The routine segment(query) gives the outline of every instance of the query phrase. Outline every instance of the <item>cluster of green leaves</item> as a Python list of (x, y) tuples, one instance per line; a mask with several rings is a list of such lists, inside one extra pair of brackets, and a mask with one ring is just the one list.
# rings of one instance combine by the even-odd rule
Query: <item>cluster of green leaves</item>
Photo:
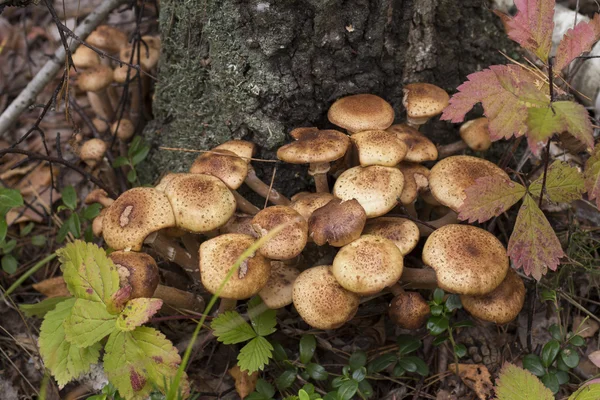
[[(7, 238), (8, 225), (6, 219), (7, 212), (14, 208), (23, 206), (23, 199), (19, 191), (12, 189), (0, 188), (0, 252), (2, 255), (0, 262), (3, 270), (10, 274), (14, 273), (17, 269), (18, 263), (17, 258), (12, 253), (16, 246), (17, 242), (15, 239), (6, 240)], [(33, 224), (29, 230), (29, 232), (33, 228)]]
[(132, 184), (139, 186), (141, 185), (135, 167), (146, 158), (150, 150), (150, 146), (146, 143), (143, 140), (140, 136), (135, 136), (129, 145), (127, 156), (120, 156), (115, 159), (113, 163), (113, 168), (118, 168), (124, 166), (128, 166), (129, 170), (127, 174), (127, 180)]
[[(106, 255), (105, 251), (93, 244), (77, 241), (58, 250), (65, 282), (72, 297), (57, 303), (53, 309), (46, 313), (40, 331), (40, 353), (45, 364), (61, 387), (89, 370), (91, 365), (98, 362), (103, 341), (108, 337), (104, 347), (103, 366), (109, 380), (126, 400), (144, 400), (154, 388), (164, 392), (166, 386), (175, 374), (181, 359), (173, 345), (157, 330), (143, 326), (163, 305), (160, 299), (141, 298), (129, 299), (131, 286), (120, 287), (119, 276), (116, 266)], [(187, 381), (181, 388), (185, 395), (188, 390)]]
[[(268, 382), (261, 378), (257, 382), (255, 391), (247, 396), (244, 400), (269, 400), (273, 399), (276, 393), (275, 387)], [(323, 400), (319, 393), (316, 393), (314, 385), (310, 384), (306, 384), (299, 390), (297, 395), (286, 396), (283, 400)]]
[(398, 377), (405, 375), (407, 372), (412, 373), (416, 373), (424, 377), (429, 375), (429, 369), (426, 363), (420, 358), (411, 354), (418, 350), (422, 345), (422, 341), (410, 335), (399, 335), (397, 339), (398, 349), (393, 353), (384, 354), (369, 363), (367, 367), (368, 374), (379, 373), (393, 366), (392, 375)]
[(455, 343), (453, 336), (453, 331), (458, 328), (474, 326), (471, 320), (466, 320), (452, 323), (451, 319), (454, 311), (463, 307), (459, 296), (455, 294), (451, 294), (446, 297), (444, 292), (441, 288), (436, 288), (433, 294), (433, 299), (429, 302), (431, 315), (428, 319), (426, 325), (428, 331), (434, 338), (433, 345), (440, 345), (449, 340), (450, 340), (455, 355), (459, 358), (463, 357), (466, 353), (467, 349), (464, 345)]
[[(100, 393), (89, 397), (85, 400), (127, 400), (121, 397), (116, 387), (110, 383), (108, 384), (104, 386)], [(154, 391), (148, 396), (148, 400), (165, 400), (165, 394), (158, 391)], [(199, 394), (191, 394), (187, 400), (196, 400), (199, 398)], [(180, 394), (177, 400), (183, 400), (183, 395)]]
[[(100, 212), (102, 206), (98, 203), (94, 203), (77, 211), (78, 201), (77, 194), (73, 186), (68, 185), (61, 192), (61, 198), (62, 204), (58, 207), (58, 211), (69, 211), (68, 217), (64, 221), (57, 234), (56, 239), (57, 243), (62, 243), (70, 232), (78, 240), (82, 235), (81, 219), (91, 222)], [(93, 236), (91, 223), (88, 223), (83, 235), (84, 239), (88, 242), (93, 241)]]
[(215, 318), (211, 324), (214, 334), (217, 338), (217, 340), (225, 344), (236, 344), (244, 342), (249, 342), (242, 347), (238, 355), (238, 365), (242, 371), (246, 371), (250, 374), (259, 370), (263, 370), (265, 365), (267, 365), (272, 357), (273, 347), (265, 337), (272, 334), (276, 331), (276, 311), (268, 308), (257, 295), (247, 302), (248, 308), (247, 312), (251, 323), (246, 322), (242, 316), (236, 311), (228, 311)]

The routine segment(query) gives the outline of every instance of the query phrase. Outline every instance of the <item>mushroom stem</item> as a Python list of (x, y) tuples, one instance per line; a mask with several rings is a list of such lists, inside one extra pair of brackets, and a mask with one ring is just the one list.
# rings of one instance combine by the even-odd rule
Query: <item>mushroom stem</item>
[(194, 262), (194, 259), (191, 254), (181, 247), (172, 239), (163, 234), (156, 232), (154, 232), (145, 239), (144, 243), (149, 245), (160, 255), (166, 259), (177, 264), (183, 268), (183, 269), (194, 282), (198, 282), (200, 278), (199, 273), (199, 267), (197, 262)]
[(108, 95), (106, 89), (101, 90), (96, 92), (87, 91), (87, 96), (91, 107), (96, 115), (99, 117), (112, 122), (114, 115), (114, 111), (112, 106)]
[(257, 213), (261, 210), (242, 196), (235, 190), (231, 190), (232, 193), (236, 201), (237, 207), (241, 212), (252, 215), (258, 214)]
[(271, 203), (278, 205), (289, 205), (291, 201), (274, 189), (271, 188), (258, 178), (255, 171), (253, 167), (249, 163), (248, 168), (248, 173), (245, 179), (246, 185), (255, 192), (264, 198), (268, 198)]
[(395, 284), (389, 287), (388, 288), (391, 293), (395, 296), (397, 296), (401, 295), (405, 293), (405, 290), (397, 283), (395, 283)]
[(329, 193), (329, 187), (328, 182), (327, 173), (330, 169), (330, 165), (327, 161), (326, 163), (311, 163), (309, 166), (309, 175), (313, 176), (315, 183), (317, 193)]
[[(431, 268), (425, 268), (421, 269), (405, 267), (404, 268), (399, 282), (406, 283), (404, 287), (414, 289), (432, 289), (437, 288), (437, 279), (435, 271)], [(400, 285), (396, 284), (390, 288), (395, 295), (400, 294), (393, 291), (392, 288)]]
[(231, 311), (235, 309), (237, 305), (237, 300), (233, 299), (221, 298), (220, 301), (219, 310), (218, 308), (217, 314), (220, 315), (225, 312), (227, 311)]
[(198, 312), (202, 312), (205, 307), (204, 301), (201, 296), (196, 296), (189, 292), (177, 289), (172, 287), (161, 285), (159, 283), (152, 297), (161, 299), (168, 306), (178, 309), (183, 309)]
[(406, 212), (406, 214), (414, 218), (417, 218), (418, 220), (418, 215), (415, 207), (415, 203), (413, 202), (411, 202), (407, 204), (402, 204), (402, 206)]
[(428, 236), (434, 231), (430, 226), (432, 226), (438, 229), (444, 226), (449, 224), (453, 224), (458, 222), (458, 216), (456, 212), (450, 210), (447, 214), (440, 218), (436, 220), (427, 222), (428, 226), (424, 225), (418, 224), (419, 231), (421, 237)]
[(198, 258), (200, 245), (195, 234), (187, 232), (180, 238), (185, 248), (192, 258), (194, 264), (199, 265), (199, 260)]
[(444, 158), (454, 155), (468, 148), (467, 143), (462, 140), (445, 145), (438, 146), (438, 160)]

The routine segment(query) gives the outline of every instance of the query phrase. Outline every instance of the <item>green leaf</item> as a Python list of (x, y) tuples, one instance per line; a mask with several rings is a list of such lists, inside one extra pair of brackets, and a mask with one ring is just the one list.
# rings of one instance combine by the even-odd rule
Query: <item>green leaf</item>
[(474, 184), (464, 190), (466, 197), (459, 210), (459, 219), (466, 220), (471, 223), (477, 221), (481, 223), (501, 214), (506, 211), (511, 207), (525, 195), (526, 191), (525, 187), (517, 183), (498, 175), (487, 176), (476, 179)]
[(61, 296), (55, 297), (48, 298), (37, 303), (31, 304), (19, 304), (19, 307), (24, 314), (29, 317), (44, 317), (47, 313), (55, 308), (57, 304), (69, 298), (70, 297), (66, 297)]
[(4, 215), (0, 215), (0, 242), (2, 242), (6, 237), (8, 226)]
[(528, 130), (527, 136), (530, 142), (530, 147), (537, 155), (540, 147), (544, 145), (551, 136), (556, 133), (560, 133), (562, 130), (561, 114), (560, 116), (550, 105), (538, 108), (529, 108), (526, 123), (529, 129)]
[(352, 372), (351, 378), (356, 381), (359, 382), (363, 381), (366, 378), (367, 372), (365, 367), (360, 367), (362, 368), (357, 369)]
[[(575, 167), (571, 167), (568, 163), (557, 160), (551, 165), (548, 168), (546, 180), (545, 193), (552, 202), (564, 202), (568, 203), (580, 199), (584, 190), (584, 180), (582, 175)], [(543, 174), (529, 185), (529, 192), (538, 197), (540, 196), (543, 180)]]
[(259, 296), (256, 296), (248, 301), (248, 317), (249, 315), (253, 327), (256, 333), (260, 336), (266, 336), (276, 332), (276, 310), (270, 309), (264, 304)]
[(559, 391), (559, 386), (558, 379), (555, 373), (548, 373), (541, 377), (541, 379), (542, 383), (555, 394)]
[(0, 214), (5, 214), (7, 210), (17, 207), (23, 206), (23, 199), (20, 192), (14, 189), (0, 188), (0, 210), (5, 210)]
[(275, 390), (273, 386), (268, 382), (261, 378), (259, 378), (256, 385), (256, 391), (261, 394), (268, 398), (272, 398), (275, 394)]
[(324, 367), (318, 364), (314, 363), (310, 363), (306, 365), (306, 371), (312, 379), (317, 380), (325, 380), (328, 378), (328, 374)]
[(125, 157), (121, 156), (120, 156), (116, 158), (115, 159), (112, 164), (113, 168), (118, 168), (129, 164), (129, 159)]
[(286, 370), (275, 379), (275, 384), (280, 391), (284, 390), (292, 386), (296, 379), (296, 371), (292, 370)]
[(417, 370), (417, 366), (412, 360), (407, 357), (408, 358), (402, 358), (398, 360), (398, 364), (397, 365), (401, 367), (405, 370), (409, 372), (416, 372)]
[(301, 337), (299, 345), (300, 360), (302, 364), (307, 364), (312, 358), (316, 349), (316, 340), (314, 335), (305, 334)]
[(359, 382), (358, 390), (364, 397), (369, 398), (373, 395), (373, 389), (371, 385), (368, 381), (368, 380), (365, 379)]
[(278, 342), (274, 341), (270, 341), (273, 347), (273, 356), (274, 360), (279, 361), (284, 361), (288, 359), (287, 353), (286, 352), (282, 345)]
[(97, 363), (101, 346), (99, 344), (85, 348), (77, 347), (66, 340), (63, 325), (63, 321), (68, 318), (75, 303), (76, 299), (71, 298), (56, 304), (55, 309), (48, 312), (41, 326), (39, 342), (40, 352), (45, 365), (50, 371), (57, 381), (60, 388), (83, 373), (87, 372), (92, 364)]
[(469, 320), (462, 320), (464, 321), (459, 321), (453, 324), (452, 327), (455, 328), (473, 327), (474, 325), (473, 321)]
[(403, 376), (406, 372), (406, 371), (400, 364), (396, 364), (393, 369), (392, 374), (393, 376), (398, 377)]
[(432, 343), (434, 346), (438, 346), (442, 344), (448, 340), (448, 335), (444, 334), (445, 335), (436, 336), (433, 341)]
[(442, 315), (444, 311), (444, 306), (442, 305), (432, 305), (434, 306), (430, 306), (430, 309), (431, 315), (436, 316), (442, 316)]
[(131, 157), (131, 161), (133, 166), (137, 165), (144, 160), (147, 156), (150, 150), (150, 146), (149, 146), (145, 144), (143, 146), (136, 150), (136, 151)]
[(427, 322), (427, 328), (432, 335), (435, 336), (439, 335), (447, 330), (449, 326), (449, 322), (448, 318), (441, 316), (430, 316)]
[(102, 303), (83, 299), (77, 299), (72, 309), (70, 317), (65, 320), (64, 327), (67, 340), (80, 347), (87, 347), (96, 343), (116, 330), (115, 322), (117, 315), (110, 314)]
[(540, 280), (542, 276), (546, 273), (548, 268), (555, 271), (559, 265), (559, 261), (564, 255), (561, 245), (554, 231), (543, 213), (539, 208), (535, 201), (530, 195), (526, 195), (519, 211), (512, 234), (509, 241), (507, 250), (512, 262), (516, 268), (522, 267), (525, 274), (533, 276), (536, 280)]
[[(599, 209), (600, 207), (600, 146), (597, 146), (591, 156), (586, 162), (584, 170), (585, 188), (588, 194), (588, 198), (591, 200), (596, 200), (596, 204)], [(1, 234), (0, 237), (1, 240)]]
[(35, 226), (36, 225), (32, 222), (29, 222), (24, 228), (20, 229), (20, 236), (23, 237), (24, 237), (30, 234)]
[(12, 252), (15, 248), (17, 244), (17, 241), (14, 239), (12, 239), (7, 242), (6, 241), (2, 242), (0, 242), (0, 248), (4, 254), (7, 254)]
[(588, 112), (583, 105), (572, 101), (559, 101), (557, 102), (553, 102), (552, 105), (557, 114), (562, 115), (563, 131), (565, 131), (577, 139), (587, 147), (587, 150), (591, 152), (594, 147), (593, 127)]
[(247, 370), (249, 374), (259, 370), (263, 370), (265, 365), (268, 364), (269, 360), (271, 357), (273, 348), (266, 338), (260, 336), (254, 338), (241, 349), (237, 358), (239, 367), (243, 371)]
[(38, 247), (44, 247), (47, 241), (46, 236), (42, 235), (35, 235), (31, 237), (31, 243), (32, 245)]
[(74, 213), (72, 213), (69, 217), (65, 223), (68, 227), (69, 232), (72, 233), (75, 238), (79, 238), (81, 234), (81, 225), (80, 220), (78, 214)]
[(357, 382), (353, 380), (350, 380), (345, 382), (339, 387), (337, 391), (337, 395), (338, 399), (343, 400), (348, 400), (352, 399), (354, 395), (355, 395), (358, 389), (358, 382)]
[(551, 340), (545, 344), (542, 350), (541, 357), (542, 364), (547, 368), (552, 364), (558, 354), (560, 350), (560, 343), (556, 340)]
[(438, 305), (443, 303), (443, 299), (445, 294), (443, 290), (444, 289), (436, 288), (434, 291), (433, 296), (433, 300), (435, 304), (439, 304)]
[(142, 138), (139, 136), (135, 136), (132, 140), (129, 145), (128, 152), (128, 156), (129, 158), (133, 157), (134, 154), (139, 151), (139, 150), (143, 144)]
[(535, 375), (540, 377), (544, 375), (546, 371), (540, 359), (537, 355), (529, 354), (523, 357), (523, 365), (527, 370), (531, 372)]
[(352, 370), (355, 370), (360, 368), (366, 365), (367, 360), (367, 356), (365, 352), (361, 351), (358, 351), (353, 353), (350, 357), (348, 361), (348, 365), (350, 366)]
[(569, 400), (596, 400), (600, 398), (600, 383), (595, 383), (593, 384), (589, 384), (584, 386), (580, 388), (567, 399)]
[(569, 344), (570, 342), (573, 346), (580, 347), (584, 346), (586, 342), (585, 341), (581, 336), (577, 335), (573, 335), (570, 339), (569, 337)]
[(455, 294), (450, 294), (452, 295), (449, 295), (445, 303), (445, 306), (447, 310), (451, 312), (457, 309), (461, 309), (462, 308), (462, 304), (459, 296)]
[(131, 331), (149, 321), (154, 314), (159, 311), (163, 304), (163, 300), (152, 298), (136, 298), (129, 301), (121, 312), (117, 319), (116, 324), (117, 329), (124, 331)]
[[(105, 348), (104, 369), (110, 381), (118, 390), (120, 394), (129, 400), (144, 400), (155, 386), (164, 394), (166, 387), (174, 377), (181, 359), (175, 347), (167, 340), (163, 334), (153, 328), (145, 327), (139, 327), (132, 331), (115, 331), (110, 335)], [(179, 388), (185, 393), (189, 392), (189, 385), (185, 376)]]
[[(547, 289), (544, 289), (540, 294), (542, 301), (547, 301), (556, 302), (557, 298), (556, 293), (556, 291)], [(552, 328), (552, 326), (556, 326), (557, 328), (559, 327), (555, 325), (557, 324), (553, 324), (550, 328)]]
[(129, 170), (127, 174), (127, 179), (129, 183), (135, 183), (137, 176), (136, 170), (132, 168), (132, 169)]
[(429, 375), (429, 368), (427, 364), (423, 360), (419, 358), (414, 356), (409, 356), (411, 357), (407, 357), (404, 359), (408, 359), (414, 363), (417, 367), (416, 373), (420, 375), (425, 377)]
[(83, 218), (89, 221), (93, 220), (93, 219), (99, 215), (101, 208), (102, 210), (102, 205), (99, 203), (94, 203), (84, 208), (84, 209), (82, 213)]
[(257, 336), (255, 332), (249, 324), (242, 318), (240, 314), (234, 311), (228, 311), (215, 318), (211, 324), (211, 326), (218, 341), (222, 342), (225, 344), (234, 344), (250, 340)]
[(105, 251), (94, 244), (81, 241), (68, 244), (63, 248), (57, 251), (60, 260), (64, 278), (68, 289), (75, 297), (101, 303), (107, 306), (112, 304), (112, 295), (119, 290), (119, 277), (116, 266), (106, 255)]
[(377, 373), (382, 371), (386, 369), (397, 361), (398, 357), (394, 354), (389, 353), (381, 356), (370, 362), (367, 368), (370, 373)]
[(75, 190), (73, 186), (69, 185), (65, 187), (64, 187), (61, 193), (62, 197), (63, 204), (69, 208), (70, 210), (74, 210), (77, 206), (77, 195)]
[(454, 347), (454, 351), (457, 357), (460, 358), (464, 357), (465, 356), (467, 351), (466, 347), (462, 344), (456, 344)]
[(398, 352), (401, 355), (406, 355), (411, 353), (419, 349), (422, 344), (420, 340), (411, 335), (403, 335), (405, 334), (397, 336)]
[(565, 384), (569, 382), (569, 376), (567, 372), (563, 371), (558, 371), (557, 370), (556, 375), (559, 385), (561, 385)]
[(560, 353), (560, 357), (563, 362), (570, 368), (574, 368), (578, 366), (580, 359), (580, 358), (576, 350), (572, 348), (567, 347), (563, 349), (562, 349)]
[(57, 233), (56, 239), (57, 243), (63, 243), (66, 237), (69, 232), (70, 227), (66, 220), (60, 227)]
[(9, 274), (12, 274), (16, 272), (18, 267), (18, 263), (16, 258), (13, 255), (9, 254), (8, 255), (4, 255), (1, 260), (2, 270)]
[(498, 400), (554, 400), (553, 394), (531, 373), (512, 364), (505, 363), (496, 382), (495, 392)]

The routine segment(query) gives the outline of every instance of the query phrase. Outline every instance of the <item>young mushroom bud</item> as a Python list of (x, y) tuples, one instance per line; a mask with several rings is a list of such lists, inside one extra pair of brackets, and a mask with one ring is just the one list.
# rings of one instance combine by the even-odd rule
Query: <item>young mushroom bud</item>
[(96, 47), (107, 53), (112, 55), (117, 53), (124, 47), (125, 47), (128, 41), (127, 36), (124, 32), (116, 28), (106, 25), (100, 25), (92, 32), (90, 34), (87, 39), (87, 43), (92, 46)]
[(462, 124), (459, 131), (462, 140), (447, 145), (441, 146), (438, 149), (440, 159), (453, 155), (467, 148), (479, 152), (488, 150), (492, 143), (490, 137), (488, 126), (490, 121), (487, 118), (484, 117), (468, 121)]
[(399, 327), (404, 329), (415, 330), (421, 328), (425, 323), (430, 313), (430, 307), (423, 297), (417, 292), (407, 292), (401, 289), (394, 293), (395, 296), (390, 303), (388, 313), (392, 321)]
[(414, 83), (403, 86), (404, 97), (402, 102), (407, 112), (407, 120), (408, 124), (418, 129), (419, 126), (425, 124), (429, 119), (442, 113), (443, 109), (449, 105), (449, 95), (441, 88), (431, 84), (423, 83)]
[(119, 140), (123, 142), (129, 141), (133, 136), (135, 132), (135, 127), (132, 121), (128, 119), (124, 118), (120, 120), (113, 123), (111, 127), (111, 132), (113, 136), (116, 135)]
[(80, 151), (80, 156), (81, 160), (91, 168), (95, 168), (102, 160), (106, 152), (108, 147), (106, 143), (100, 139), (95, 139), (95, 138), (87, 141), (81, 146)]

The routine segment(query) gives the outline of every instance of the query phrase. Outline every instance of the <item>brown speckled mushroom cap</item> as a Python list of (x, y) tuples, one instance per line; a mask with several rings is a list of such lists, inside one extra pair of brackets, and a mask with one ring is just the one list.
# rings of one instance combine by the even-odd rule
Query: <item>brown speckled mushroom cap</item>
[(509, 268), (507, 275), (501, 284), (491, 292), (482, 296), (475, 296), (461, 295), (460, 298), (465, 310), (474, 316), (480, 319), (498, 324), (505, 324), (516, 318), (523, 307), (525, 298), (525, 287), (522, 280), (512, 268)]
[(354, 199), (345, 201), (337, 198), (327, 203), (326, 205), (314, 211), (308, 222), (309, 224), (309, 235), (317, 245), (321, 246), (327, 243), (332, 246), (337, 247), (342, 247), (359, 238), (362, 232), (366, 222), (366, 214), (363, 208), (358, 201)]
[(509, 261), (506, 250), (502, 244), (494, 235), (483, 229), (467, 225), (450, 224), (436, 230), (429, 236), (424, 246), (422, 256), (423, 262), (435, 270), (439, 287), (451, 293), (463, 294), (480, 296), (489, 293), (499, 286), (505, 277), (509, 267)]
[[(131, 83), (137, 83), (137, 77), (134, 81), (135, 76), (136, 78), (137, 71), (131, 68), (127, 65), (123, 65), (121, 66), (117, 66), (113, 71), (113, 77), (115, 82), (120, 83), (126, 83), (128, 78)], [(129, 72), (129, 76), (127, 75)]]
[(293, 199), (290, 207), (295, 210), (301, 215), (308, 221), (310, 217), (315, 210), (324, 206), (333, 199), (335, 198), (332, 194), (324, 192), (319, 193), (306, 193), (300, 196), (296, 196), (291, 199)]
[(220, 149), (202, 154), (196, 158), (190, 169), (190, 173), (197, 174), (205, 174), (214, 176), (218, 178), (226, 184), (228, 188), (234, 190), (239, 188), (243, 183), (248, 173), (248, 163), (243, 160), (232, 151)]
[(461, 126), (459, 132), (462, 139), (467, 145), (471, 149), (475, 151), (485, 151), (489, 149), (492, 143), (490, 137), (488, 125), (489, 125), (489, 120), (484, 117), (465, 122)]
[(346, 289), (360, 295), (369, 295), (377, 293), (385, 288), (394, 284), (399, 280), (403, 270), (403, 257), (400, 251), (393, 242), (380, 236), (372, 235), (363, 235), (358, 239), (340, 249), (333, 261), (332, 271), (337, 281)]
[(80, 151), (80, 158), (89, 166), (93, 168), (102, 160), (107, 150), (108, 146), (102, 139), (93, 138), (88, 140), (81, 146)]
[(372, 94), (358, 94), (341, 98), (333, 103), (328, 112), (328, 118), (330, 122), (349, 131), (349, 132), (354, 133), (366, 130), (383, 130), (390, 126), (394, 120), (394, 111), (391, 105), (386, 101), (380, 97)]
[(172, 178), (165, 188), (164, 192), (172, 205), (177, 227), (189, 231), (198, 233), (211, 231), (224, 225), (234, 214), (236, 207), (236, 202), (232, 193), (222, 181), (214, 176), (203, 174), (181, 174)]
[(464, 156), (451, 156), (440, 161), (432, 167), (429, 177), (429, 186), (432, 194), (437, 201), (457, 212), (466, 198), (464, 190), (473, 185), (478, 178), (489, 176), (499, 176), (509, 181), (508, 175), (500, 168), (494, 164), (486, 160), (470, 156)]
[(297, 127), (299, 128), (295, 128), (289, 133), (291, 137), (297, 140), (301, 138), (304, 134), (311, 132), (314, 132), (320, 130), (316, 127)]
[[(200, 265), (199, 267), (202, 284), (209, 292), (215, 294), (236, 261), (254, 242), (255, 238), (242, 234), (224, 234), (201, 243), (199, 254)], [(251, 257), (245, 260), (224, 287), (219, 297), (239, 300), (248, 298), (258, 293), (268, 281), (271, 269), (270, 261), (260, 254), (256, 253)]]
[(394, 166), (404, 159), (408, 150), (408, 146), (394, 134), (381, 130), (370, 130), (357, 133), (351, 136), (351, 140), (357, 148), (359, 160), (361, 166), (375, 165), (390, 166)]
[(404, 178), (402, 172), (396, 168), (380, 166), (370, 166), (366, 167), (356, 166), (345, 171), (338, 177), (333, 189), (333, 194), (337, 197), (344, 200), (356, 199), (364, 209), (368, 218), (372, 218), (381, 216), (393, 209), (401, 195), (404, 185)]
[(132, 286), (132, 290), (130, 298), (152, 298), (159, 282), (159, 272), (158, 267), (154, 259), (147, 254), (143, 253), (127, 251), (114, 251), (109, 256), (117, 268), (123, 268), (127, 271), (120, 270), (119, 274), (121, 278), (126, 278), (125, 282)]
[(167, 186), (171, 181), (173, 179), (178, 176), (185, 175), (184, 173), (168, 173), (162, 177), (159, 182), (155, 187), (155, 189), (164, 192)]
[[(120, 59), (125, 62), (130, 63), (131, 60), (133, 64), (139, 64), (144, 71), (149, 71), (157, 65), (159, 59), (160, 53), (158, 49), (151, 47), (146, 48), (144, 45), (140, 49), (140, 62), (138, 63), (137, 51), (132, 59), (131, 54), (132, 49), (130, 47), (124, 48), (120, 50)], [(130, 77), (134, 75), (138, 72), (134, 72), (130, 73)]]
[(401, 203), (406, 205), (415, 201), (420, 191), (427, 190), (429, 183), (428, 178), (430, 173), (429, 169), (422, 165), (417, 163), (403, 162), (398, 165), (398, 169), (403, 173), (405, 179), (404, 186), (400, 199)]
[(404, 329), (415, 330), (421, 328), (425, 323), (430, 313), (430, 308), (428, 304), (418, 292), (404, 292), (394, 297), (389, 306), (388, 314), (389, 314), (391, 320), (398, 326)]
[[(161, 47), (161, 41), (160, 36), (143, 35), (141, 39), (147, 45), (156, 49), (160, 49)], [(143, 43), (141, 47), (144, 47)]]
[(119, 121), (114, 122), (111, 127), (111, 133), (116, 136), (123, 141), (127, 141), (132, 138), (135, 132), (135, 126), (131, 120), (124, 118)]
[(403, 104), (407, 112), (407, 118), (410, 123), (417, 125), (424, 124), (430, 118), (442, 113), (443, 109), (449, 104), (449, 96), (441, 87), (426, 83), (412, 83), (404, 86), (403, 91), (404, 95), (403, 100)]
[(108, 53), (116, 53), (126, 46), (128, 41), (127, 36), (123, 31), (108, 25), (99, 25), (87, 38), (87, 43), (92, 46), (97, 47)]
[(254, 230), (252, 226), (252, 222), (253, 216), (240, 213), (235, 213), (227, 222), (226, 224), (219, 228), (219, 234), (234, 233), (239, 233), (248, 235), (257, 238), (258, 236)]
[(108, 87), (113, 81), (113, 71), (110, 67), (102, 65), (98, 65), (82, 71), (77, 75), (76, 83), (81, 90), (87, 92), (98, 92)]
[(438, 160), (438, 150), (434, 143), (425, 136), (415, 129), (406, 125), (400, 124), (399, 125), (395, 125), (386, 130), (387, 131), (393, 133), (407, 145), (408, 149), (407, 153), (403, 161), (414, 162), (420, 163), (421, 162)]
[(411, 252), (417, 245), (420, 237), (417, 225), (413, 222), (405, 218), (387, 217), (381, 217), (375, 219), (369, 220), (363, 232), (365, 234), (380, 236), (390, 240), (398, 247), (403, 256)]
[(98, 65), (100, 61), (98, 54), (93, 50), (85, 46), (80, 45), (77, 49), (72, 55), (72, 59), (75, 66), (78, 69), (82, 68), (83, 69), (92, 67)]
[(108, 246), (116, 250), (129, 249), (140, 252), (144, 239), (150, 234), (161, 229), (175, 226), (175, 219), (171, 205), (165, 194), (153, 188), (141, 187), (131, 189), (123, 193), (108, 209), (103, 219), (103, 236)]
[(287, 265), (280, 261), (271, 261), (271, 272), (268, 281), (258, 294), (266, 305), (271, 309), (276, 309), (284, 307), (292, 303), (293, 299), (293, 285), (300, 272), (297, 268)]
[(251, 159), (254, 155), (256, 151), (256, 146), (253, 142), (242, 140), (231, 140), (221, 144), (214, 148), (214, 150), (225, 150), (230, 151), (234, 153), (243, 160), (247, 163), (250, 163)]
[(303, 320), (312, 327), (319, 329), (335, 329), (352, 319), (358, 310), (359, 302), (359, 296), (343, 288), (336, 280), (331, 271), (331, 266), (317, 266), (304, 271), (297, 277), (293, 287), (293, 302), (296, 309)]
[(306, 245), (308, 237), (308, 223), (298, 212), (287, 206), (271, 206), (262, 210), (255, 215), (252, 221), (252, 226), (260, 238), (261, 237), (267, 235), (269, 231), (282, 224), (289, 224), (280, 232), (265, 243), (259, 250), (262, 255), (274, 260), (284, 260), (291, 259), (300, 254)]
[(334, 161), (343, 157), (348, 149), (350, 142), (349, 137), (341, 132), (334, 130), (319, 130), (317, 131), (311, 131), (304, 134), (297, 140), (280, 147), (277, 152), (277, 157), (283, 161), (294, 164), (321, 163)]

